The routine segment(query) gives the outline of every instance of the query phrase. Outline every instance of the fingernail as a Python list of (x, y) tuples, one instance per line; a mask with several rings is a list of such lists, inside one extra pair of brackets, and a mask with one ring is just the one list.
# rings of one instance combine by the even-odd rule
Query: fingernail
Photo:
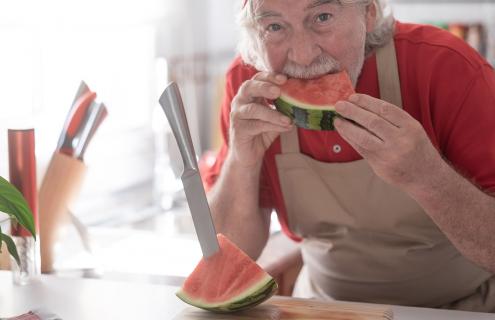
[(344, 111), (345, 108), (343, 102), (339, 102), (341, 101), (337, 102), (335, 105), (335, 108), (337, 112), (341, 112)]

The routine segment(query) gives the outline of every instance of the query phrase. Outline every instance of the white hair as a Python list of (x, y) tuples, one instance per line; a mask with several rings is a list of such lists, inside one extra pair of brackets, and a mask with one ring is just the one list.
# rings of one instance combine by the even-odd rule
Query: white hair
[[(241, 30), (241, 36), (238, 46), (238, 50), (244, 62), (253, 66), (259, 70), (267, 70), (257, 38), (256, 23), (254, 14), (256, 10), (253, 0), (247, 0), (246, 5), (241, 9), (237, 20)], [(377, 49), (385, 45), (393, 37), (394, 27), (394, 19), (387, 0), (337, 0), (341, 5), (350, 5), (355, 4), (367, 6), (374, 3), (376, 7), (377, 12), (374, 30), (366, 34), (365, 47), (365, 56), (367, 56)]]

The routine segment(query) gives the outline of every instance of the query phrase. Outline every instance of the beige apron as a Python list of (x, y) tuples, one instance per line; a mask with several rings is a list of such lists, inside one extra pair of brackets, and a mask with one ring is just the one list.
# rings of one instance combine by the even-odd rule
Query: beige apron
[[(308, 298), (331, 299), (432, 307), (443, 307), (477, 311), (495, 311), (495, 279), (488, 273), (463, 257), (418, 204), (405, 193), (381, 180), (374, 172), (365, 160), (342, 163), (324, 163), (300, 153), (297, 130), (281, 135), (282, 153), (276, 156), (276, 162), (291, 231), (304, 239), (301, 245), (304, 265), (296, 285), (295, 295)], [(402, 107), (400, 88), (395, 49), (392, 42), (377, 52), (377, 63), (381, 98)]]

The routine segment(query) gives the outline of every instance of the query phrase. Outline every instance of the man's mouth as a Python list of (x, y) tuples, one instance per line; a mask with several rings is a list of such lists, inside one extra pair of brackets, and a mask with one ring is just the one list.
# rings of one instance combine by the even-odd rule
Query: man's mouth
[(288, 76), (292, 78), (307, 79), (315, 79), (325, 75), (340, 72), (341, 68), (340, 63), (328, 55), (323, 55), (318, 57), (308, 66), (302, 66), (298, 64), (291, 61), (288, 61), (284, 67), (282, 72)]
[(308, 80), (317, 79), (326, 75), (331, 74), (335, 74), (340, 72), (342, 70), (340, 69), (334, 69), (328, 72), (312, 74), (305, 74), (295, 73), (291, 72), (291, 73), (283, 72), (287, 77), (292, 78), (303, 79)]

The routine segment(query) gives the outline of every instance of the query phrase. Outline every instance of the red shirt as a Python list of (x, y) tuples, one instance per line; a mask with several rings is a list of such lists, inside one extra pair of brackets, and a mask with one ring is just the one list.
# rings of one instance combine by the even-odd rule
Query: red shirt
[[(492, 67), (473, 49), (460, 39), (443, 30), (431, 26), (397, 23), (394, 39), (396, 48), (404, 110), (410, 114), (421, 123), (433, 143), (447, 160), (462, 174), (477, 184), (486, 192), (495, 192), (495, 75)], [(363, 158), (335, 131), (315, 131), (298, 128), (301, 152), (319, 161), (330, 162), (349, 162)], [(206, 174), (207, 187), (211, 187), (218, 176), (227, 153), (228, 145), (229, 119), (231, 102), (241, 84), (255, 75), (258, 71), (242, 62), (241, 58), (235, 58), (227, 73), (225, 95), (221, 111), (221, 127), (223, 138), (223, 143), (214, 165)], [(266, 152), (262, 169), (260, 185), (260, 207), (276, 209), (283, 231), (294, 240), (299, 240), (288, 228), (287, 216), (275, 163), (275, 155), (281, 152), (280, 139), (277, 139)], [(366, 60), (356, 88), (357, 92), (379, 98), (376, 62), (376, 58), (374, 54)], [(333, 145), (340, 145), (341, 149), (339, 153), (334, 152)]]

